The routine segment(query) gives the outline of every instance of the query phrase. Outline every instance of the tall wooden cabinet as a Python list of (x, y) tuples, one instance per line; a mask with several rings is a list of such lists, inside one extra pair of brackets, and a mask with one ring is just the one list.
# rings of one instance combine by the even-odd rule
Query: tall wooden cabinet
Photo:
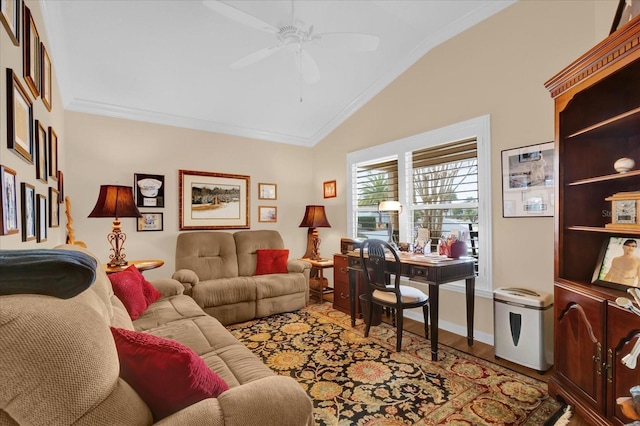
[[(618, 192), (640, 191), (640, 17), (636, 17), (545, 83), (555, 101), (556, 184), (554, 304), (555, 322), (554, 333), (554, 371), (549, 382), (549, 392), (573, 406), (592, 425), (623, 425), (631, 422), (622, 413), (615, 401), (618, 396), (629, 396), (630, 387), (640, 384), (640, 364), (635, 370), (626, 367), (620, 362), (640, 338), (640, 318), (616, 305), (615, 298), (629, 296), (622, 290), (591, 284), (603, 243), (611, 236), (629, 236), (640, 239), (640, 231), (616, 231), (604, 226), (611, 221), (611, 203), (604, 199)], [(633, 158), (636, 163), (636, 169), (624, 174), (614, 172), (613, 163), (621, 157)]]

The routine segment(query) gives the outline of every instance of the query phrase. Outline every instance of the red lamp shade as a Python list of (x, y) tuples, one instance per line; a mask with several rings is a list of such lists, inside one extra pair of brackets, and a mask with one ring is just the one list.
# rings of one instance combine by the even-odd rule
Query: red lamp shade
[(135, 204), (133, 196), (132, 187), (112, 185), (101, 185), (98, 199), (94, 208), (88, 217), (109, 217), (113, 218), (130, 217), (140, 217), (141, 215)]
[(307, 205), (304, 217), (299, 227), (306, 227), (310, 228), (323, 227), (331, 227), (326, 216), (324, 206), (316, 205)]

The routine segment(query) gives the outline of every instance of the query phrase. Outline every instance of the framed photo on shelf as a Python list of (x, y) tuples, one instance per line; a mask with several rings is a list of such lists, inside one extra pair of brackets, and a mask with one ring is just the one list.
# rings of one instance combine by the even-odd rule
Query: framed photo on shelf
[(640, 237), (636, 236), (632, 237), (622, 236), (611, 236), (604, 241), (592, 279), (592, 284), (624, 290), (629, 287), (639, 287), (640, 261), (638, 257), (638, 245), (640, 241)]
[(36, 178), (42, 182), (47, 183), (48, 172), (47, 171), (48, 167), (47, 154), (48, 147), (47, 142), (47, 133), (40, 120), (35, 120), (36, 140)]
[(11, 68), (7, 68), (6, 76), (7, 80), (7, 124), (8, 132), (7, 147), (28, 162), (33, 164), (33, 111), (32, 102), (27, 92), (23, 87), (18, 77)]
[(277, 206), (258, 206), (258, 222), (277, 222)]
[(503, 217), (548, 217), (554, 215), (554, 188), (555, 182), (553, 169), (554, 157), (554, 146), (553, 141), (541, 144), (526, 146), (502, 151), (502, 161)]
[(34, 98), (38, 97), (40, 93), (40, 41), (38, 31), (34, 20), (28, 7), (24, 6), (24, 24), (23, 63), (23, 76)]
[(59, 209), (60, 199), (59, 192), (55, 189), (49, 186), (49, 227), (54, 228), (58, 228), (60, 224), (59, 213)]
[(48, 218), (47, 209), (47, 196), (41, 194), (37, 194), (37, 204), (36, 213), (37, 225), (36, 240), (38, 243), (47, 241), (47, 222)]
[(0, 19), (12, 42), (15, 46), (19, 46), (20, 42), (20, 12), (23, 6), (22, 0), (0, 0)]
[(277, 200), (277, 184), (267, 183), (258, 183), (258, 199), (263, 200)]
[(250, 211), (249, 206), (250, 176), (185, 170), (179, 170), (179, 230), (216, 229), (244, 229), (250, 227)]
[(141, 212), (142, 216), (138, 218), (137, 227), (137, 231), (141, 232), (148, 231), (163, 231), (163, 213), (149, 212)]
[(36, 200), (35, 187), (27, 183), (23, 182), (21, 184), (21, 199), (22, 233), (22, 241), (24, 242), (36, 239)]
[(337, 196), (336, 184), (336, 180), (331, 180), (333, 181), (325, 181), (323, 184), (323, 194), (324, 198), (333, 198)]
[(0, 227), (1, 235), (8, 235), (18, 233), (18, 218), (17, 195), (16, 172), (12, 169), (0, 165), (1, 191), (0, 198), (1, 200), (0, 209), (2, 220), (2, 226)]
[(640, 15), (640, 0), (619, 0), (618, 4), (610, 32), (611, 34), (635, 17)]
[(48, 132), (48, 173), (50, 178), (55, 181), (58, 179), (58, 137), (56, 133), (53, 128), (49, 125)]
[(164, 207), (164, 175), (142, 174), (134, 174), (136, 202), (137, 207)]
[(41, 96), (43, 103), (49, 112), (52, 110), (52, 67), (51, 60), (47, 51), (43, 43), (42, 42), (40, 46), (41, 54), (40, 60), (41, 68), (41, 79), (40, 90)]

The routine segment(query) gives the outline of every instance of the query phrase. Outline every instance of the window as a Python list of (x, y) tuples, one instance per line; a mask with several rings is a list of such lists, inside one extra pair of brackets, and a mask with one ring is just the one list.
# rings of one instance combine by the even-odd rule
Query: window
[[(431, 237), (431, 251), (436, 252), (439, 237), (457, 229), (470, 232), (469, 254), (478, 259), (476, 286), (476, 293), (491, 296), (490, 274), (491, 258), (490, 138), (489, 116), (483, 116), (475, 119), (407, 138), (348, 154), (349, 180), (347, 187), (349, 200), (348, 223), (350, 237), (361, 238), (377, 238), (399, 242), (413, 242), (420, 227), (429, 229)], [(378, 212), (379, 201), (398, 200), (404, 208), (399, 212)], [(462, 291), (465, 283), (456, 283), (447, 287)]]

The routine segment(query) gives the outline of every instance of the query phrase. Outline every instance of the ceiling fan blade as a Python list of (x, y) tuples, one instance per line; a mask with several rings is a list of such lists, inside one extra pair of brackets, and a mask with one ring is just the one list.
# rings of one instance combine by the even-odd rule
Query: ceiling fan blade
[(379, 37), (375, 35), (359, 33), (325, 33), (315, 35), (313, 39), (319, 39), (319, 45), (325, 47), (342, 50), (351, 51), (374, 51), (378, 48), (379, 42)]
[(203, 4), (218, 13), (230, 19), (247, 26), (270, 33), (278, 33), (279, 29), (272, 25), (267, 23), (256, 17), (220, 1), (214, 0), (203, 0)]
[(304, 50), (300, 50), (296, 58), (296, 63), (304, 81), (309, 84), (317, 83), (320, 79), (320, 75), (318, 67), (316, 62), (311, 55)]
[(280, 50), (283, 46), (280, 42), (272, 45), (249, 54), (233, 62), (230, 66), (233, 69), (237, 69), (242, 68), (257, 62), (270, 56)]

